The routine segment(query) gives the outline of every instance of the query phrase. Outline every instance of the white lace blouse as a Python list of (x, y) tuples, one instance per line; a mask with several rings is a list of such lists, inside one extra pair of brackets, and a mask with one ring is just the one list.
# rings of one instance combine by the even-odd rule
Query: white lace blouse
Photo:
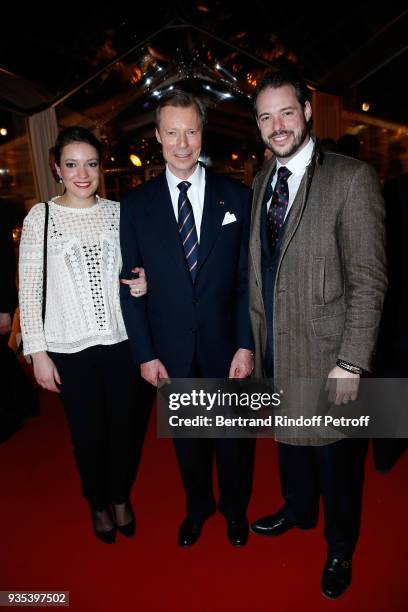
[(25, 218), (20, 246), (19, 267), (19, 294), (20, 316), (24, 350), (25, 355), (43, 351), (73, 353), (95, 345), (107, 345), (121, 342), (127, 338), (119, 300), (119, 275), (122, 263), (119, 240), (119, 203), (98, 198), (96, 204), (88, 208), (72, 208), (58, 204), (58, 198), (49, 201), (47, 285), (45, 325), (42, 320), (43, 239), (44, 235), (45, 205), (41, 203), (35, 205)]

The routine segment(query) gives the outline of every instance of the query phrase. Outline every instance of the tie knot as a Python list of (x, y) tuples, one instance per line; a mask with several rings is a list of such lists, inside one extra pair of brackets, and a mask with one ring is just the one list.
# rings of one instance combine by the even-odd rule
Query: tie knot
[(292, 173), (291, 172), (286, 166), (281, 166), (278, 170), (278, 180), (287, 180)]
[(181, 181), (177, 186), (181, 193), (186, 193), (189, 188), (191, 185), (191, 183), (187, 181)]

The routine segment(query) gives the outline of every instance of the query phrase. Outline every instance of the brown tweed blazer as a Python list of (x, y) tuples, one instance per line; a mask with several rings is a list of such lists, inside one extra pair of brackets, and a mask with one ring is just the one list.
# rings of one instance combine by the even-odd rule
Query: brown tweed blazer
[[(375, 170), (363, 162), (330, 152), (322, 154), (317, 151), (307, 168), (289, 215), (281, 249), (274, 293), (273, 337), (275, 378), (326, 378), (338, 358), (369, 370), (375, 348), (386, 286), (386, 261), (384, 243), (384, 207)], [(266, 323), (262, 292), (260, 224), (261, 207), (268, 178), (275, 162), (271, 161), (270, 165), (255, 176), (250, 241), (249, 277), (250, 312), (255, 342), (255, 377), (263, 377), (262, 365), (266, 342)]]

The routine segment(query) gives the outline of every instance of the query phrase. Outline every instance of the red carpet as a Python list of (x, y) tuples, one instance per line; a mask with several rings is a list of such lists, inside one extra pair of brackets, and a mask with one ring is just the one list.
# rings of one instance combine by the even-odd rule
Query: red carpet
[[(406, 503), (408, 467), (406, 455), (388, 475), (373, 471), (371, 452), (368, 458), (361, 539), (354, 559), (354, 579), (351, 589), (338, 601), (327, 601), (320, 595), (320, 574), (326, 556), (321, 522), (316, 530), (305, 532), (294, 530), (277, 539), (270, 540), (252, 536), (247, 547), (235, 550), (227, 541), (224, 520), (217, 514), (206, 523), (201, 539), (193, 548), (185, 550), (176, 546), (177, 530), (184, 513), (183, 495), (171, 442), (157, 439), (152, 419), (138, 480), (134, 489), (133, 502), (137, 517), (137, 534), (134, 540), (127, 540), (119, 535), (116, 545), (107, 546), (99, 542), (92, 533), (87, 505), (81, 497), (67, 430), (58, 400), (47, 393), (43, 397), (43, 415), (26, 422), (24, 428), (0, 447), (1, 532), (0, 549), (0, 590), (62, 590), (70, 592), (70, 609), (76, 611), (126, 611), (156, 612), (176, 610), (194, 612), (321, 610), (387, 612), (404, 612), (408, 609)], [(249, 514), (251, 519), (272, 511), (281, 505), (276, 463), (276, 449), (272, 440), (261, 440), (258, 444), (254, 492)]]

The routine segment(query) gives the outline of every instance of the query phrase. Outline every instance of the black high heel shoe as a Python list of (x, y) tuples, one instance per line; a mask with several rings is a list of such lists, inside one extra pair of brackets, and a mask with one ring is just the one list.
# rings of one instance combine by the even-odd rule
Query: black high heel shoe
[(113, 544), (116, 539), (116, 526), (110, 511), (109, 509), (104, 510), (109, 514), (109, 516), (114, 524), (113, 528), (107, 531), (101, 531), (96, 529), (95, 524), (95, 513), (98, 512), (92, 509), (91, 508), (92, 523), (95, 536), (101, 541), (106, 544)]
[(128, 500), (125, 504), (131, 515), (131, 520), (124, 525), (120, 525), (117, 523), (115, 511), (115, 505), (112, 506), (113, 510), (114, 519), (116, 527), (119, 532), (126, 537), (130, 538), (134, 537), (136, 525), (135, 517), (131, 503)]

